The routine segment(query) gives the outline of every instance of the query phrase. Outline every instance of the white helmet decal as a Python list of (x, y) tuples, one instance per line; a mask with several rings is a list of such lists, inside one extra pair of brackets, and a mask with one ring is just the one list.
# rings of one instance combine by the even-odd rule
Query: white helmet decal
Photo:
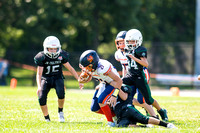
[[(130, 30), (126, 33), (125, 42), (125, 49), (130, 50), (128, 51), (134, 50), (140, 46), (141, 46), (143, 39), (142, 35), (140, 31), (136, 29), (132, 29)], [(135, 44), (137, 45), (131, 44), (129, 44), (129, 41), (135, 41)]]
[[(43, 43), (44, 50), (44, 54), (50, 58), (56, 59), (54, 58), (56, 58), (60, 55), (61, 49), (61, 47), (60, 42), (58, 38), (54, 36), (49, 36), (47, 37), (46, 37)], [(57, 49), (56, 53), (52, 53), (48, 51), (48, 48), (57, 48)]]

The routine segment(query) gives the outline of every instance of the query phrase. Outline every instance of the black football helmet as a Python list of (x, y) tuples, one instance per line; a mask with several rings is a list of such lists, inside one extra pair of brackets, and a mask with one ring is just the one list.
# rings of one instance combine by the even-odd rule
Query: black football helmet
[(84, 51), (80, 57), (79, 63), (80, 65), (81, 66), (92, 72), (96, 70), (97, 66), (98, 66), (99, 58), (98, 53), (97, 55), (96, 51), (92, 50), (86, 50), (85, 53)]

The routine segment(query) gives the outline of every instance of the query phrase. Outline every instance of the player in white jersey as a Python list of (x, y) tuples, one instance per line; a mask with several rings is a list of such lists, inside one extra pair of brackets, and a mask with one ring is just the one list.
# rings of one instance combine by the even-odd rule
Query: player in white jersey
[(110, 62), (106, 60), (100, 59), (99, 58), (98, 54), (93, 50), (85, 50), (87, 51), (83, 52), (80, 58), (80, 66), (82, 70), (82, 72), (79, 78), (79, 83), (84, 83), (89, 82), (92, 78), (92, 77), (100, 81), (100, 84), (96, 87), (91, 106), (91, 111), (98, 113), (103, 114), (106, 116), (108, 122), (108, 126), (112, 127), (116, 125), (115, 124), (112, 117), (116, 116), (115, 115), (113, 111), (110, 108), (107, 103), (108, 99), (112, 105), (116, 105), (116, 98), (121, 89), (122, 81), (117, 71)]
[[(126, 74), (128, 69), (128, 63), (127, 58), (124, 54), (124, 48), (125, 46), (124, 41), (126, 34), (127, 31), (120, 31), (117, 35), (115, 41), (116, 46), (117, 50), (115, 53), (115, 59), (121, 63), (122, 67), (122, 76), (123, 78)], [(131, 86), (133, 91), (133, 97), (135, 94), (137, 90), (137, 99), (134, 98), (133, 100), (133, 104), (141, 107), (144, 107), (147, 112), (152, 116), (157, 118), (159, 116), (156, 116), (156, 115), (152, 107), (153, 106), (148, 105), (145, 101), (143, 96), (138, 89), (135, 89), (134, 86)], [(149, 73), (147, 69), (147, 68), (144, 67), (144, 71), (146, 78), (147, 82), (149, 83), (150, 78)]]

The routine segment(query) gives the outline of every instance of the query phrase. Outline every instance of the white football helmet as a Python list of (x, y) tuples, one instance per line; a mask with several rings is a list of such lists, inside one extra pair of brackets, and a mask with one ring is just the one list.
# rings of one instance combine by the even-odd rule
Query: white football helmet
[[(125, 42), (125, 49), (129, 51), (130, 51), (134, 50), (140, 46), (141, 46), (143, 39), (142, 35), (140, 31), (136, 29), (132, 29), (130, 30), (126, 33)], [(135, 43), (131, 44), (130, 45), (129, 41), (135, 41)]]
[[(50, 36), (46, 37), (46, 38), (43, 43), (44, 50), (44, 54), (50, 58), (56, 59), (54, 58), (56, 58), (60, 55), (61, 49), (61, 47), (60, 42), (58, 38), (54, 36)], [(48, 51), (48, 48), (57, 48), (57, 49), (56, 53), (52, 53)]]

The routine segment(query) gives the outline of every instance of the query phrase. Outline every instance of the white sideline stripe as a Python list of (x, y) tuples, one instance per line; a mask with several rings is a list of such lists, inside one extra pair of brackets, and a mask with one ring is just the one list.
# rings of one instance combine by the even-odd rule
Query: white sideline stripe
[[(200, 97), (200, 90), (180, 90), (179, 95), (179, 96), (186, 97)], [(151, 90), (152, 95), (155, 96), (172, 96), (172, 92), (169, 91), (171, 90)]]

